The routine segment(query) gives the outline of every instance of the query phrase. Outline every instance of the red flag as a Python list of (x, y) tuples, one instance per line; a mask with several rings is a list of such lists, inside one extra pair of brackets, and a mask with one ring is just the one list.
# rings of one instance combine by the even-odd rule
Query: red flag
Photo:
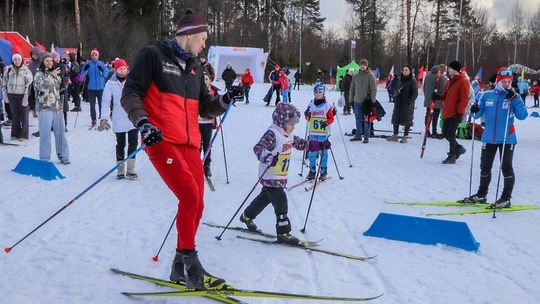
[(42, 45), (36, 40), (36, 45), (39, 49), (40, 48), (41, 51), (44, 52), (46, 51), (46, 48)]
[(461, 68), (460, 72), (466, 72), (467, 70), (467, 66), (465, 65)]
[(423, 77), (424, 72), (424, 68), (422, 65), (419, 69), (418, 79), (421, 80)]

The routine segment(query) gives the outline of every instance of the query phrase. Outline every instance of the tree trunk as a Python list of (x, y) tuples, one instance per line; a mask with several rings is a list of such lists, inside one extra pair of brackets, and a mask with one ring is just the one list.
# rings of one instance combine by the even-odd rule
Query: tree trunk
[(79, 43), (81, 40), (81, 26), (80, 13), (79, 0), (74, 0), (75, 10), (75, 19), (77, 36)]

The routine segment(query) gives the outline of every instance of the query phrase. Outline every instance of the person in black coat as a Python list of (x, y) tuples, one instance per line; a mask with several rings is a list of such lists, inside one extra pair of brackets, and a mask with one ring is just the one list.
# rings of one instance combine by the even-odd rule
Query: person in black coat
[(294, 75), (295, 82), (293, 87), (292, 89), (293, 91), (296, 87), (298, 91), (300, 88), (301, 79), (301, 75), (300, 70), (297, 70)]
[(225, 69), (222, 73), (222, 78), (225, 83), (225, 89), (228, 90), (230, 89), (237, 76), (236, 72), (232, 69), (232, 65), (229, 63), (227, 63), (227, 65)]
[(345, 99), (345, 104), (343, 108), (343, 115), (350, 115), (351, 113), (351, 109), (352, 107), (349, 98), (349, 93), (354, 74), (354, 69), (350, 68), (347, 73), (343, 78), (341, 82), (341, 86), (340, 88), (341, 92)]
[(412, 125), (414, 114), (415, 101), (418, 95), (418, 85), (412, 74), (412, 70), (410, 66), (406, 65), (402, 68), (402, 73), (399, 81), (397, 85), (396, 92), (394, 96), (394, 106), (391, 123), (393, 124), (393, 135), (387, 138), (388, 141), (398, 141), (399, 126), (401, 125), (405, 127), (404, 131), (404, 135), (400, 143), (407, 143), (407, 139), (411, 125)]

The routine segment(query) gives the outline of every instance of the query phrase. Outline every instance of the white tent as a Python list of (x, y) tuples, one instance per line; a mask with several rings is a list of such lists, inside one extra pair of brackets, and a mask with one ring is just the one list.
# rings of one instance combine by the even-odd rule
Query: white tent
[(239, 47), (213, 46), (209, 48), (207, 59), (215, 70), (216, 75), (216, 79), (220, 79), (223, 71), (226, 67), (227, 63), (231, 63), (232, 67), (238, 75), (244, 74), (245, 69), (249, 68), (253, 77), (255, 82), (261, 83), (264, 82), (264, 75), (268, 54), (269, 53), (264, 53), (263, 49), (259, 48)]

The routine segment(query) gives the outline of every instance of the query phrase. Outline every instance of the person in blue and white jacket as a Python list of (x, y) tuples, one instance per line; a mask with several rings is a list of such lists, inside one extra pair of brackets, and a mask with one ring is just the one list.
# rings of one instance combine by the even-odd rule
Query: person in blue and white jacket
[[(99, 60), (99, 53), (97, 49), (93, 49), (91, 52), (91, 60), (88, 60), (81, 68), (82, 73), (86, 78), (86, 84), (88, 91), (88, 99), (90, 104), (91, 123), (93, 127), (96, 123), (96, 111), (95, 107), (97, 98), (98, 104), (98, 108), (101, 112), (102, 101), (102, 97), (105, 83), (105, 79), (108, 74), (108, 69), (105, 64), (105, 63)], [(101, 116), (101, 113), (98, 114)]]
[(481, 139), (483, 143), (480, 164), (480, 184), (477, 193), (463, 200), (462, 203), (485, 203), (492, 174), (491, 171), (497, 150), (501, 155), (502, 163), (501, 168), (504, 180), (502, 193), (500, 197), (495, 203), (491, 204), (491, 208), (507, 208), (511, 206), (510, 201), (515, 182), (515, 178), (512, 164), (515, 145), (517, 144), (517, 140), (514, 123), (514, 118), (524, 120), (528, 115), (524, 102), (520, 95), (513, 91), (511, 87), (513, 78), (511, 70), (505, 67), (501, 67), (497, 73), (495, 89), (479, 93), (478, 104), (472, 105), (470, 111), (475, 114), (475, 119), (485, 116), (485, 127)]
[[(128, 156), (138, 148), (138, 130), (129, 119), (127, 114), (121, 105), (121, 97), (128, 71), (128, 67), (126, 61), (122, 59), (116, 59), (113, 66), (115, 71), (113, 75), (105, 85), (103, 93), (103, 99), (107, 102), (103, 102), (100, 110), (101, 114), (100, 126), (98, 127), (98, 131), (108, 130), (111, 126), (108, 122), (112, 99), (112, 109), (113, 109), (111, 117), (113, 123), (112, 130), (116, 136), (116, 159), (117, 163), (121, 163), (125, 158), (126, 136), (128, 145), (127, 154)], [(124, 179), (126, 176), (131, 179), (135, 179), (138, 177), (135, 171), (135, 155), (119, 166), (117, 170), (117, 179)], [(127, 174), (124, 166), (127, 162)]]

